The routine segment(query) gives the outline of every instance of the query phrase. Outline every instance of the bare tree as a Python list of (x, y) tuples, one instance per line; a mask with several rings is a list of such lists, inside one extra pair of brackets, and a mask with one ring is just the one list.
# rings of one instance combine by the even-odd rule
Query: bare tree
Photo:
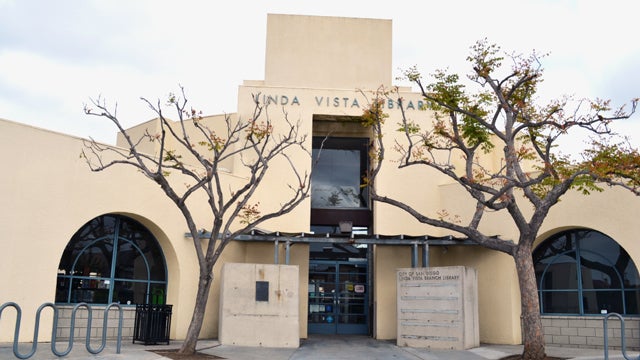
[[(141, 98), (157, 116), (160, 126), (160, 133), (145, 132), (138, 138), (133, 138), (122, 125), (116, 114), (115, 107), (112, 112), (102, 98), (94, 99), (84, 110), (86, 114), (105, 118), (113, 122), (124, 139), (127, 149), (101, 145), (92, 140), (86, 142), (82, 153), (92, 171), (97, 172), (121, 165), (130, 166), (160, 186), (165, 195), (172, 201), (182, 214), (192, 239), (199, 266), (198, 283), (195, 305), (191, 321), (180, 353), (194, 354), (203, 322), (209, 292), (214, 279), (213, 269), (228, 243), (238, 235), (267, 220), (289, 213), (309, 196), (309, 175), (295, 167), (290, 157), (295, 151), (302, 151), (311, 156), (305, 147), (306, 135), (299, 133), (299, 123), (291, 123), (284, 113), (284, 121), (277, 123), (285, 127), (276, 131), (264, 105), (259, 102), (259, 96), (254, 96), (255, 107), (251, 118), (234, 120), (229, 116), (225, 116), (225, 125), (222, 133), (207, 125), (198, 111), (188, 108), (184, 88), (179, 96), (170, 94), (167, 105), (175, 110), (178, 120), (174, 122), (164, 116), (160, 100), (155, 104), (146, 99)], [(270, 163), (280, 157), (289, 165), (290, 193), (280, 204), (264, 213), (255, 199), (255, 194), (268, 172)], [(234, 186), (226, 180), (221, 163), (234, 158), (239, 158), (247, 176), (241, 184)], [(205, 201), (210, 214), (209, 223), (197, 223), (195, 217), (202, 218), (201, 214), (194, 214), (192, 201)], [(149, 154), (141, 150), (150, 143), (157, 144), (157, 153)], [(172, 172), (183, 174), (170, 176)], [(286, 172), (279, 168), (283, 177)]]
[[(523, 359), (544, 359), (546, 355), (532, 254), (533, 244), (550, 210), (564, 194), (573, 189), (588, 194), (593, 191), (602, 191), (605, 185), (621, 186), (636, 195), (640, 195), (640, 154), (625, 141), (616, 140), (609, 126), (612, 121), (627, 119), (635, 112), (638, 98), (631, 101), (631, 109), (613, 109), (607, 100), (577, 100), (567, 97), (539, 106), (535, 97), (542, 78), (541, 57), (534, 53), (528, 56), (514, 55), (503, 56), (499, 47), (482, 39), (471, 47), (471, 53), (467, 60), (473, 65), (468, 84), (479, 86), (475, 92), (468, 91), (458, 75), (440, 70), (433, 74), (433, 81), (427, 84), (414, 66), (403, 74), (419, 88), (427, 109), (434, 113), (434, 124), (422, 124), (408, 119), (402, 111), (401, 140), (392, 146), (400, 153), (399, 168), (422, 166), (445, 176), (457, 184), (468, 195), (473, 215), (463, 222), (443, 209), (434, 214), (421, 213), (401, 199), (390, 198), (376, 191), (375, 180), (388, 156), (385, 152), (383, 103), (391, 97), (402, 106), (402, 100), (395, 90), (377, 92), (363, 116), (364, 125), (372, 127), (376, 136), (375, 163), (368, 179), (373, 199), (402, 209), (422, 223), (460, 233), (482, 246), (505, 253), (513, 257), (520, 287), (522, 327), (524, 331), (524, 346)], [(481, 232), (480, 226), (488, 211), (507, 213), (519, 235), (518, 239), (503, 239)], [(556, 146), (557, 140), (577, 129), (585, 129), (592, 134), (592, 143), (579, 160), (560, 153)], [(502, 162), (496, 171), (485, 167), (479, 160), (483, 155), (493, 151), (502, 152)], [(456, 167), (453, 160), (463, 158), (463, 166)], [(513, 61), (510, 67), (502, 66), (505, 59)]]

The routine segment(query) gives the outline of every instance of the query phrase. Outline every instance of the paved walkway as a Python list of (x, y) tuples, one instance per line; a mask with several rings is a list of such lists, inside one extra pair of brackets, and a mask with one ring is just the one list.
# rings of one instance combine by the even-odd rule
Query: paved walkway
[[(362, 336), (312, 336), (308, 339), (302, 341), (298, 349), (244, 347), (221, 345), (216, 340), (203, 340), (198, 343), (199, 351), (226, 359), (237, 360), (255, 360), (259, 359), (280, 360), (324, 360), (349, 359), (385, 360), (389, 359), (402, 360), (471, 360), (500, 359), (506, 356), (521, 353), (523, 347), (515, 345), (483, 345), (477, 348), (463, 351), (447, 351), (397, 347), (394, 342), (377, 340)], [(109, 342), (103, 351), (96, 355), (91, 355), (86, 349), (83, 343), (75, 343), (70, 354), (62, 358), (67, 360), (86, 359), (117, 360), (131, 359), (142, 360), (164, 360), (168, 359), (147, 350), (174, 349), (179, 348), (180, 342), (173, 342), (169, 345), (147, 346), (140, 344), (132, 344), (128, 341), (122, 344), (121, 354), (116, 354), (116, 342)], [(547, 355), (569, 359), (592, 360), (604, 359), (603, 350), (578, 349), (569, 348), (547, 347)], [(52, 354), (49, 343), (41, 343), (32, 359), (39, 360), (61, 359)], [(0, 347), (0, 359), (15, 359), (12, 350), (12, 344), (2, 343)], [(608, 359), (624, 359), (620, 351), (611, 350)], [(20, 352), (24, 354), (31, 350), (31, 344), (20, 344)], [(58, 352), (66, 349), (66, 343), (58, 343)], [(638, 352), (632, 351), (628, 355), (638, 359)], [(92, 346), (96, 348), (100, 345), (96, 342)]]

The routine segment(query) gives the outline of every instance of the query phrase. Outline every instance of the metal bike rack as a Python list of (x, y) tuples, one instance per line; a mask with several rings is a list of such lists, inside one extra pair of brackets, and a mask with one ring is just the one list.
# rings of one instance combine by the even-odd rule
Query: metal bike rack
[(603, 318), (604, 338), (604, 359), (607, 360), (609, 359), (608, 352), (608, 319), (613, 316), (618, 318), (621, 323), (621, 348), (623, 357), (627, 360), (640, 360), (640, 355), (636, 358), (631, 358), (626, 354), (625, 335), (625, 329), (624, 318), (620, 314), (616, 313), (609, 313)]
[(93, 354), (97, 354), (104, 350), (106, 343), (106, 338), (109, 310), (113, 307), (118, 308), (119, 314), (117, 342), (117, 347), (116, 351), (119, 355), (121, 351), (123, 312), (121, 305), (117, 303), (108, 304), (104, 310), (104, 316), (102, 330), (102, 340), (100, 348), (94, 349), (91, 344), (92, 308), (86, 303), (79, 303), (75, 305), (72, 311), (70, 334), (67, 349), (61, 352), (57, 351), (56, 346), (56, 340), (58, 324), (58, 317), (59, 309), (54, 303), (44, 303), (37, 309), (36, 313), (35, 326), (31, 351), (26, 354), (21, 354), (18, 349), (22, 310), (16, 302), (7, 302), (0, 306), (0, 319), (3, 310), (8, 307), (13, 307), (16, 311), (16, 323), (14, 332), (13, 351), (14, 355), (20, 359), (27, 359), (31, 357), (35, 354), (37, 348), (40, 318), (41, 313), (44, 308), (49, 307), (53, 308), (53, 319), (51, 341), (51, 350), (53, 354), (59, 357), (65, 356), (71, 352), (73, 345), (76, 313), (79, 308), (86, 308), (88, 312), (88, 319), (86, 333), (86, 347), (87, 351)]

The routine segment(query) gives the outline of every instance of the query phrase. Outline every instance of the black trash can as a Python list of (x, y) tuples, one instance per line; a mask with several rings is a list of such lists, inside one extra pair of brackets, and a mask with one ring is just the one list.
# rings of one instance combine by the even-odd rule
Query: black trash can
[(137, 304), (134, 327), (133, 343), (140, 342), (146, 345), (165, 344), (169, 345), (169, 337), (172, 309), (172, 305), (142, 304)]

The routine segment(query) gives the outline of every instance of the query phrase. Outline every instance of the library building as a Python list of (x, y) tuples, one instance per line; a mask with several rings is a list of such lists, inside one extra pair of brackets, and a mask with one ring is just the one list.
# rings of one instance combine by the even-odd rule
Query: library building
[[(300, 340), (320, 333), (338, 336), (357, 334), (383, 340), (396, 339), (399, 345), (452, 349), (476, 347), (481, 343), (521, 344), (520, 294), (513, 257), (480, 246), (454, 232), (424, 225), (397, 208), (372, 201), (362, 180), (370, 165), (372, 133), (358, 121), (376, 89), (393, 87), (392, 20), (268, 14), (264, 78), (238, 84), (236, 113), (205, 115), (200, 122), (216, 127), (226, 118), (245, 119), (253, 117), (256, 93), (266, 108), (275, 132), (288, 121), (299, 122), (310, 154), (289, 157), (297, 170), (312, 172), (310, 197), (291, 212), (260, 224), (259, 228), (231, 240), (217, 264), (200, 337), (238, 345), (280, 347), (298, 347)], [(197, 255), (183, 215), (156, 184), (128, 165), (93, 173), (80, 155), (88, 140), (21, 124), (19, 119), (0, 119), (0, 148), (7, 157), (1, 182), (0, 239), (4, 250), (0, 252), (0, 304), (15, 302), (22, 310), (20, 341), (32, 341), (38, 307), (51, 302), (58, 308), (57, 340), (71, 337), (73, 307), (82, 302), (100, 310), (115, 302), (124, 314), (122, 337), (129, 340), (138, 337), (136, 319), (140, 305), (156, 306), (164, 310), (165, 341), (184, 339), (192, 316), (199, 275)], [(640, 262), (640, 221), (640, 199), (623, 190), (609, 188), (589, 196), (570, 192), (549, 212), (533, 251), (546, 345), (601, 348), (603, 313), (618, 312), (626, 321), (628, 346), (640, 346), (640, 278), (636, 262)], [(464, 219), (477, 204), (465, 197), (464, 189), (440, 173), (416, 169), (399, 169), (390, 162), (376, 180), (376, 192), (407, 202), (423, 213), (433, 214), (443, 209)], [(421, 95), (407, 86), (398, 87), (404, 108), (391, 101), (385, 102), (387, 157), (392, 158), (393, 144), (404, 139), (395, 131), (403, 113), (414, 121), (430, 125), (435, 117), (423, 107)], [(253, 201), (264, 208), (277, 207), (289, 198), (291, 191), (287, 185), (290, 163), (274, 162)], [(518, 230), (499, 213), (483, 218), (482, 232), (517, 241)], [(247, 180), (242, 157), (226, 159), (220, 176), (233, 185)], [(5, 308), (0, 317), (0, 342), (13, 342), (16, 312)], [(42, 341), (51, 340), (52, 311), (42, 311), (39, 336)], [(127, 131), (133, 135), (159, 130), (159, 119), (144, 120)], [(195, 218), (207, 224), (207, 203), (192, 206)], [(500, 155), (487, 154), (485, 162), (499, 167)], [(116, 143), (103, 146), (128, 149), (120, 134)], [(157, 152), (157, 142), (144, 146), (150, 156)], [(116, 336), (115, 324), (106, 327), (109, 339)], [(310, 160), (322, 149), (318, 163)], [(91, 328), (102, 332), (101, 321)]]

